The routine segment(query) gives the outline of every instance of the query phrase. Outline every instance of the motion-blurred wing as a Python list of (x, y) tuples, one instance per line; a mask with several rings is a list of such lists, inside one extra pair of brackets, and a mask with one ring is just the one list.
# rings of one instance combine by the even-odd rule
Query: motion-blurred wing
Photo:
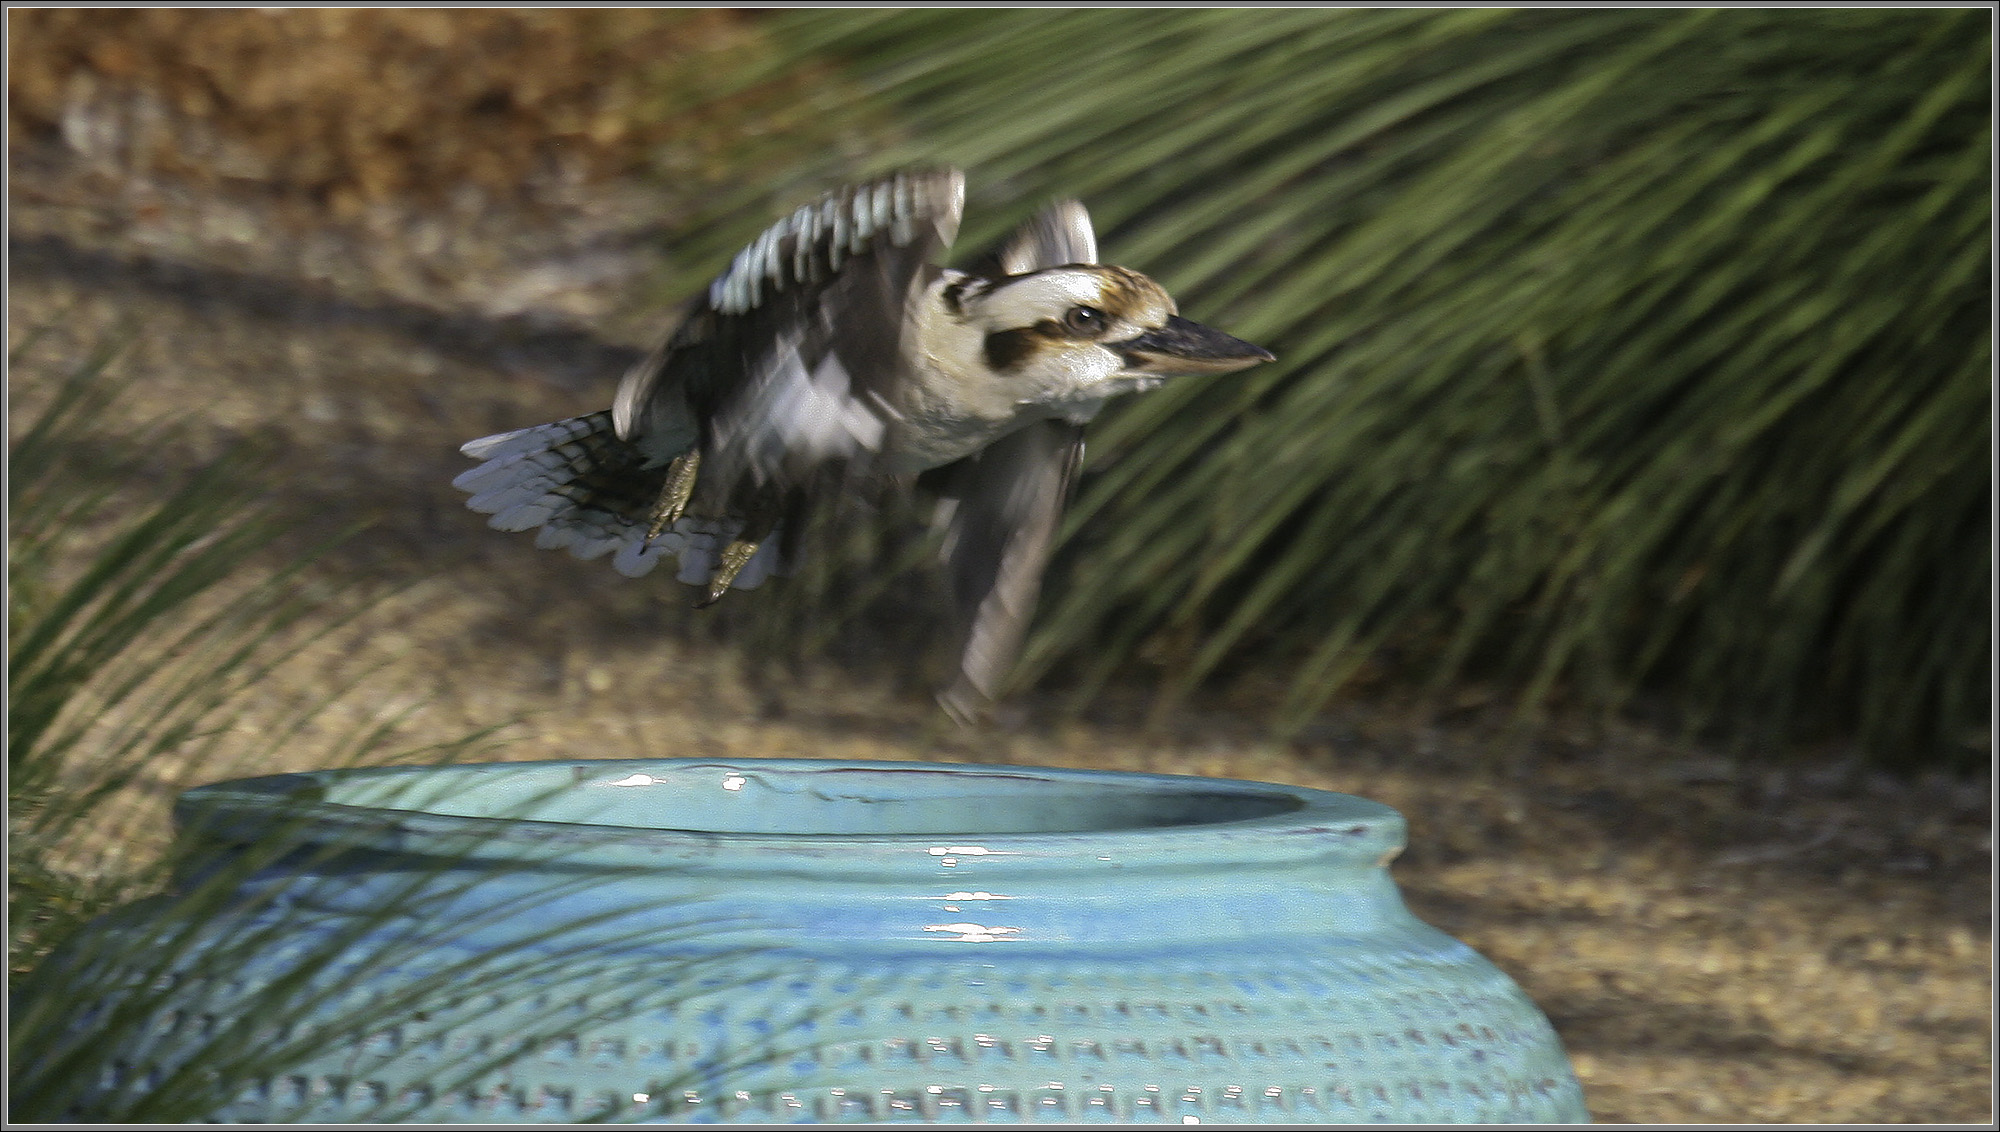
[[(960, 721), (970, 720), (993, 698), (1014, 662), (1038, 599), (1041, 581), (1083, 449), (1082, 427), (1051, 419), (1030, 424), (949, 468), (939, 519), (946, 530), (944, 553), (963, 641), (958, 677), (939, 699)], [(1052, 203), (1014, 232), (988, 259), (1002, 274), (1017, 275), (1068, 264), (1097, 262), (1097, 251), (1091, 219), (1080, 202), (1065, 200)]]
[(1074, 200), (1061, 200), (1048, 205), (1013, 233), (997, 252), (999, 266), (1007, 275), (1019, 275), (1042, 269), (1072, 264), (1098, 262), (1093, 226), (1084, 205)]
[(939, 510), (946, 532), (944, 551), (963, 641), (958, 677), (940, 697), (943, 706), (960, 721), (972, 720), (996, 696), (1015, 659), (1038, 599), (1041, 581), (1083, 449), (1083, 427), (1060, 420), (1034, 422), (952, 466), (947, 495)]
[(878, 450), (892, 421), (908, 309), (939, 270), (934, 264), (956, 236), (963, 205), (963, 178), (956, 170), (904, 173), (830, 194), (771, 227), (712, 282), (704, 301), (658, 354), (625, 377), (613, 407), (618, 435), (663, 456), (694, 441), (695, 422), (705, 422), (703, 475), (734, 484), (747, 474), (757, 484), (806, 482), (833, 461), (861, 459)]

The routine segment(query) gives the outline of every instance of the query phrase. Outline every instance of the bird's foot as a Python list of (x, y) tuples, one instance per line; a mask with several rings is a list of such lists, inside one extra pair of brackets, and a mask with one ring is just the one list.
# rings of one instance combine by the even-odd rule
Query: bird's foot
[(652, 508), (646, 539), (648, 544), (684, 515), (693, 491), (700, 463), (700, 451), (697, 447), (673, 459), (659, 497)]
[(720, 560), (709, 584), (706, 596), (696, 604), (698, 608), (706, 607), (717, 602), (728, 592), (736, 577), (756, 553), (760, 543), (738, 539), (729, 543), (720, 556)]

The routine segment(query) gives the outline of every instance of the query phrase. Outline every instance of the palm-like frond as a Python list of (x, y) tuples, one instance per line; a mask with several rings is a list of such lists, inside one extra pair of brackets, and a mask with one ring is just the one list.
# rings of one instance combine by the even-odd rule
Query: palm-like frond
[[(990, 198), (1079, 194), (1098, 216), (1107, 256), (1159, 276), (1191, 314), (1273, 347), (1281, 364), (1137, 397), (1093, 434), (1093, 473), (1073, 514), (1070, 580), (1044, 611), (1030, 669), (1072, 658), (1086, 693), (1148, 640), (1192, 640), (1168, 670), (1178, 691), (1258, 657), (1280, 658), (1294, 675), (1286, 719), (1301, 719), (1392, 643), (1432, 682), (1497, 672), (1538, 702), (1553, 689), (1613, 707), (1643, 687), (1770, 735), (1835, 724), (1889, 758), (1965, 757), (1987, 714), (1989, 532), (1990, 13), (1967, 10), (1154, 10), (797, 12), (786, 19), (798, 43), (848, 60), (870, 90), (911, 114), (922, 140), (882, 160), (955, 161)], [(970, 209), (965, 241), (974, 245), (1014, 218), (1005, 208)]]

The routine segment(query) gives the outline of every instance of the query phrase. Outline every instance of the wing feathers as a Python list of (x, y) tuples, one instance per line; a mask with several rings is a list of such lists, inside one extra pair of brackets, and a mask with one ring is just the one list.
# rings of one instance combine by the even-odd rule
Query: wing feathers
[(948, 711), (963, 721), (973, 718), (997, 693), (1015, 658), (1039, 597), (1040, 583), (1083, 448), (1082, 426), (1046, 419), (1019, 429), (953, 468), (942, 513), (947, 529), (943, 552), (951, 578), (963, 642), (958, 678), (939, 698)]
[(708, 288), (705, 308), (690, 318), (654, 361), (626, 376), (613, 409), (620, 436), (647, 445), (649, 428), (674, 430), (682, 419), (701, 422), (704, 502), (719, 509), (741, 501), (742, 491), (784, 490), (811, 482), (830, 466), (851, 461), (864, 465), (883, 445), (901, 381), (907, 306), (936, 273), (935, 261), (957, 233), (963, 202), (963, 177), (955, 170), (908, 173), (841, 190), (797, 210), (761, 235)]
[(1008, 275), (1019, 275), (1058, 266), (1097, 262), (1097, 249), (1091, 220), (1083, 205), (1076, 200), (1061, 200), (1048, 205), (1018, 229), (1000, 249), (998, 257), (1001, 269)]

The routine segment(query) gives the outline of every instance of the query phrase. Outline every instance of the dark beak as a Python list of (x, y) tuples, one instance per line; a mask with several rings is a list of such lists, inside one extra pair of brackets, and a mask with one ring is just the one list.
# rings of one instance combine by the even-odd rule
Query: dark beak
[(1268, 350), (1203, 325), (1177, 316), (1171, 316), (1165, 326), (1111, 346), (1123, 354), (1127, 372), (1169, 377), (1227, 373), (1276, 359)]

